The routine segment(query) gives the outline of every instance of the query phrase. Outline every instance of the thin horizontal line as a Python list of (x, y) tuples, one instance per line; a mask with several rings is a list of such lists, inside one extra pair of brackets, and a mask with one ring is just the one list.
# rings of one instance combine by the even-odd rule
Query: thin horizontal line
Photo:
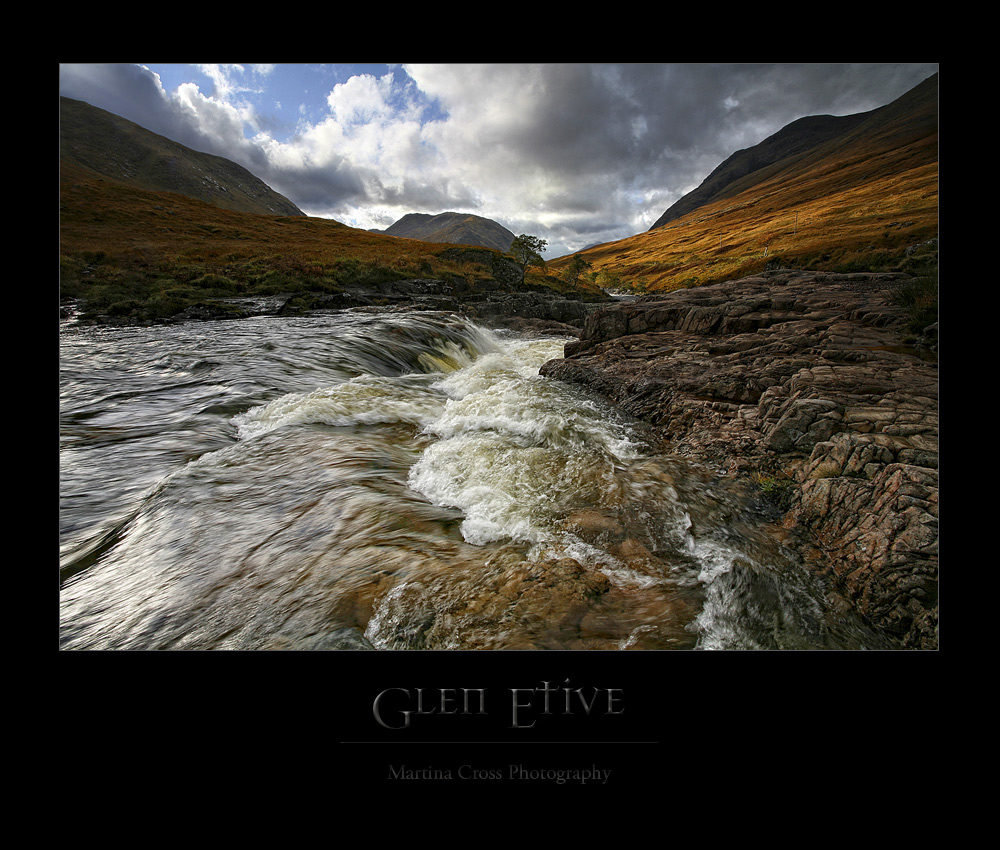
[(590, 740), (574, 741), (458, 741), (450, 740), (418, 741), (408, 740), (406, 741), (340, 741), (341, 744), (470, 744), (587, 744), (658, 744), (658, 741), (594, 741)]

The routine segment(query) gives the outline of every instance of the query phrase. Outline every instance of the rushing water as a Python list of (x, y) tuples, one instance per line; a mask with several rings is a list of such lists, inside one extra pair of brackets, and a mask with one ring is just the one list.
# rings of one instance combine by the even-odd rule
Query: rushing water
[(481, 329), (452, 314), (346, 312), (294, 319), (271, 318), (133, 329), (89, 329), (67, 325), (60, 332), (60, 645), (65, 649), (633, 649), (861, 647), (868, 638), (826, 605), (824, 594), (752, 520), (719, 478), (649, 449), (641, 426), (579, 390), (538, 376), (542, 362), (561, 355), (565, 338), (528, 338)]

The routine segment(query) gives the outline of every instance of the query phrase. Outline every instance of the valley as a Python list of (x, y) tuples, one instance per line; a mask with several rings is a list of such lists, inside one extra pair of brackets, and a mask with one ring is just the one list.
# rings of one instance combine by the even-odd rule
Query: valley
[[(648, 231), (523, 268), (509, 252), (500, 224), (420, 212), (392, 236), (309, 216), (249, 174), (74, 103), (63, 104), (59, 232), (64, 615), (66, 648), (938, 649), (938, 96), (936, 75), (892, 103), (844, 121), (797, 121), (751, 150), (738, 151)], [(245, 577), (266, 590), (261, 604)]]

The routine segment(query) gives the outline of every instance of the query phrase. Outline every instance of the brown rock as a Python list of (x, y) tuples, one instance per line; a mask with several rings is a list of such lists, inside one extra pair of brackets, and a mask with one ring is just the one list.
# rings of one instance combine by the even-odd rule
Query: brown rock
[(602, 598), (612, 588), (609, 578), (599, 571), (587, 569), (571, 558), (531, 563), (513, 551), (499, 554), (475, 571), (445, 571), (397, 586), (378, 601), (378, 633), (373, 635), (376, 643), (394, 649), (614, 649), (621, 636), (588, 640), (580, 625), (586, 616), (602, 605)]
[(938, 382), (936, 358), (901, 345), (905, 308), (893, 304), (891, 296), (903, 275), (839, 274), (781, 270), (736, 281), (653, 296), (604, 308), (588, 317), (578, 340), (567, 344), (564, 358), (546, 363), (541, 374), (583, 385), (608, 397), (629, 413), (650, 423), (668, 451), (705, 463), (721, 474), (757, 477), (780, 475), (798, 485), (782, 523), (799, 540), (805, 562), (829, 577), (870, 624), (894, 637), (901, 647), (937, 648), (937, 526)]

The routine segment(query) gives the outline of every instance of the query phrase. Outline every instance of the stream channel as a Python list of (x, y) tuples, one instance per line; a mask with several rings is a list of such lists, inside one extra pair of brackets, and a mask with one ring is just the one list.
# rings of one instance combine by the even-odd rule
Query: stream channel
[(424, 650), (473, 649), (635, 650), (702, 649), (860, 649), (875, 645), (865, 630), (828, 604), (824, 590), (791, 556), (741, 492), (719, 475), (655, 450), (642, 424), (573, 387), (538, 376), (542, 363), (561, 356), (566, 339), (488, 330), (450, 313), (359, 311), (290, 318), (275, 317), (131, 328), (92, 328), (64, 322), (60, 330), (60, 528), (59, 647), (65, 650)]

